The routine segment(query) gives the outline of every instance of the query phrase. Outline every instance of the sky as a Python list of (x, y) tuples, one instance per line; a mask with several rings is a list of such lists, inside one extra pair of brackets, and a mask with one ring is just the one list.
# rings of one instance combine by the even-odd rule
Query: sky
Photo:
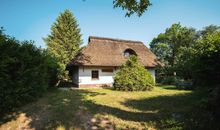
[(83, 46), (87, 44), (89, 36), (93, 36), (106, 37), (130, 40), (136, 40), (144, 42), (148, 46), (152, 39), (169, 27), (174, 23), (180, 22), (181, 25), (198, 29), (200, 29), (211, 24), (218, 25), (220, 26), (220, 0), (151, 0), (152, 6), (140, 17), (134, 15), (130, 17), (125, 17), (125, 11), (119, 8), (113, 9), (113, 0), (0, 0), (0, 26), (4, 28), (6, 34), (14, 37), (19, 40), (31, 40), (35, 41), (36, 46), (45, 48), (46, 46), (42, 38), (50, 34), (50, 28), (55, 21), (58, 15), (66, 9), (71, 10), (78, 22), (81, 31), (83, 42)]

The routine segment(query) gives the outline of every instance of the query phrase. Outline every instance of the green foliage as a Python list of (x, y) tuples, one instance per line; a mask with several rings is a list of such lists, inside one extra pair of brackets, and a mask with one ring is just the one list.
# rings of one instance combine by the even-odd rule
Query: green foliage
[(150, 0), (138, 0), (140, 1), (134, 0), (114, 0), (113, 3), (115, 8), (117, 7), (121, 7), (122, 9), (127, 11), (126, 14), (126, 16), (130, 17), (131, 15), (135, 13), (140, 17), (149, 7), (150, 6), (151, 6)]
[(193, 78), (192, 75), (192, 63), (191, 61), (194, 55), (193, 54), (195, 50), (192, 48), (195, 46), (195, 42), (194, 44), (188, 47), (182, 47), (180, 48), (180, 52), (178, 56), (178, 60), (176, 66), (175, 64), (175, 69), (178, 75), (178, 77), (184, 79), (189, 80)]
[(154, 38), (150, 44), (151, 49), (161, 62), (165, 65), (163, 68), (159, 68), (157, 69), (157, 73), (159, 73), (156, 80), (159, 81), (165, 80), (166, 81), (167, 79), (163, 79), (168, 76), (168, 79), (169, 79), (170, 76), (174, 76), (176, 75), (185, 78), (190, 75), (190, 70), (184, 67), (185, 71), (179, 70), (179, 68), (183, 68), (183, 65), (186, 65), (185, 61), (186, 62), (188, 58), (188, 55), (183, 54), (185, 49), (187, 49), (195, 44), (195, 39), (199, 38), (198, 37), (196, 30), (192, 28), (182, 27), (179, 22), (178, 24), (174, 24), (169, 28), (167, 28), (165, 32), (160, 34), (155, 38)]
[(208, 25), (210, 26), (207, 26), (202, 30), (198, 32), (200, 36), (205, 36), (209, 34), (214, 34), (212, 33), (219, 32), (220, 30), (220, 26), (212, 25)]
[(164, 78), (161, 82), (162, 84), (167, 85), (175, 85), (176, 83), (176, 77), (174, 76), (168, 76)]
[(120, 69), (116, 74), (114, 78), (114, 83), (113, 85), (116, 90), (131, 91), (141, 91), (150, 90), (153, 88), (154, 84), (154, 80), (150, 73), (142, 66), (138, 63), (138, 60), (136, 56), (130, 56), (126, 63), (122, 65)]
[(220, 119), (220, 85), (217, 85), (212, 91), (209, 97), (209, 100), (207, 101), (208, 107), (212, 109), (211, 111), (213, 111), (214, 119), (216, 119), (219, 123)]
[(79, 50), (82, 43), (80, 31), (76, 20), (72, 13), (68, 10), (65, 10), (64, 12), (60, 14), (56, 20), (56, 22), (52, 25), (51, 30), (51, 34), (47, 36), (44, 40), (46, 42), (48, 49), (50, 53), (57, 61), (60, 67), (59, 68), (59, 79), (64, 79), (68, 77), (67, 71), (65, 71), (67, 65), (69, 61), (73, 59)]
[(220, 111), (220, 90), (219, 86), (220, 84), (220, 60), (219, 62), (220, 56), (220, 27), (218, 26), (211, 25), (206, 27), (202, 30), (198, 32), (199, 37), (196, 41), (196, 44), (188, 48), (185, 48), (180, 58), (181, 60), (180, 64), (183, 63), (181, 67), (178, 69), (183, 71), (186, 69), (190, 70), (192, 79), (193, 80), (195, 85), (200, 89), (204, 88), (209, 90), (207, 93), (210, 95), (200, 103), (201, 106), (206, 108), (210, 110), (209, 111), (213, 113), (213, 114), (208, 115), (214, 120), (216, 120), (216, 122), (219, 122), (220, 116), (219, 109)]
[[(219, 112), (220, 108), (220, 93), (219, 95), (220, 74), (220, 26), (211, 25), (206, 27), (202, 30), (194, 32), (187, 36), (184, 34), (188, 33), (181, 33), (180, 34), (181, 30), (175, 31), (174, 35), (168, 35), (167, 29), (165, 33), (161, 34), (151, 42), (151, 48), (153, 51), (165, 65), (165, 67), (157, 69), (159, 73), (157, 73), (160, 81), (165, 84), (172, 84), (173, 80), (170, 76), (170, 72), (177, 72), (177, 88), (182, 89), (192, 89), (192, 85), (197, 86), (201, 90), (209, 88), (209, 91), (205, 93), (210, 96), (208, 98), (201, 100), (199, 106), (204, 108), (209, 109), (210, 113), (214, 113), (206, 115), (208, 116), (217, 122), (219, 122), (220, 114)], [(204, 127), (206, 126), (200, 125), (198, 127)], [(172, 39), (168, 40), (167, 41), (167, 37)], [(177, 38), (174, 37), (176, 34)]]
[(152, 51), (156, 54), (159, 59), (165, 66), (162, 68), (157, 68), (157, 73), (156, 80), (161, 81), (165, 80), (166, 81), (170, 79), (170, 76), (177, 76), (177, 78), (186, 80), (187, 81), (193, 81), (197, 84), (201, 86), (203, 84), (210, 85), (217, 84), (219, 72), (218, 70), (219, 64), (217, 60), (215, 60), (219, 58), (219, 49), (218, 51), (219, 41), (218, 41), (220, 26), (211, 25), (206, 27), (200, 31), (194, 30), (196, 29), (183, 27), (179, 24), (173, 24), (170, 28), (166, 29), (165, 33), (158, 34), (158, 37), (154, 38), (150, 45)]
[(213, 25), (211, 25), (206, 27), (202, 30), (201, 31), (197, 31), (197, 36), (198, 36), (195, 40), (194, 38), (194, 42), (195, 43), (190, 46), (186, 47), (182, 47), (180, 48), (180, 52), (178, 56), (178, 61), (176, 67), (177, 72), (179, 77), (181, 77), (188, 80), (189, 79), (193, 80), (195, 85), (203, 86), (208, 85), (208, 86), (212, 85), (216, 85), (218, 80), (218, 73), (217, 69), (219, 65), (218, 60), (214, 60), (218, 58), (218, 51), (219, 51), (217, 47), (219, 44), (218, 37), (219, 37), (217, 33), (220, 31), (219, 29), (220, 27)]
[(159, 37), (154, 38), (150, 44), (151, 50), (157, 55), (160, 60), (165, 62), (166, 64), (167, 65), (174, 66), (176, 63), (178, 59), (177, 58), (178, 55), (181, 47), (187, 47), (194, 43), (194, 39), (196, 38), (196, 33), (195, 29), (191, 28), (182, 27), (179, 22), (178, 24), (174, 24), (169, 28), (166, 29), (165, 33), (162, 33), (157, 36)]
[(220, 83), (219, 80), (219, 70), (220, 64), (218, 60), (217, 60), (220, 56), (219, 50), (220, 42), (219, 38), (220, 38), (219, 32), (220, 34), (219, 27), (217, 26), (211, 25), (206, 27), (202, 30), (197, 32), (198, 38), (196, 39), (194, 44), (188, 47), (184, 47), (180, 48), (180, 53), (178, 56), (178, 64), (176, 65), (176, 69), (180, 77), (182, 77), (185, 79), (191, 79), (193, 80), (195, 85), (202, 86), (208, 86), (206, 87), (214, 86)]
[(5, 35), (1, 29), (0, 34), (0, 85), (1, 83), (0, 90), (0, 114), (6, 111), (12, 110), (12, 109), (35, 99), (42, 95), (47, 89), (49, 85), (55, 85), (51, 83), (53, 78), (54, 81), (56, 78), (56, 69), (57, 67), (54, 61), (46, 52), (39, 48), (35, 47), (31, 41), (20, 42), (16, 40)]
[(220, 31), (215, 32), (211, 33), (210, 33), (200, 38), (197, 43), (194, 47), (194, 52), (192, 53), (193, 57), (191, 61), (192, 67), (193, 77), (196, 83), (196, 84), (204, 86), (214, 86), (220, 84), (220, 60), (219, 62), (220, 56)]
[(48, 85), (49, 87), (53, 87), (57, 84), (58, 80), (58, 75), (59, 71), (58, 70), (59, 66), (56, 59), (53, 58), (50, 54), (47, 49), (45, 50), (43, 50), (42, 53), (45, 59), (44, 58), (45, 64), (47, 67), (46, 74), (47, 72), (48, 78)]

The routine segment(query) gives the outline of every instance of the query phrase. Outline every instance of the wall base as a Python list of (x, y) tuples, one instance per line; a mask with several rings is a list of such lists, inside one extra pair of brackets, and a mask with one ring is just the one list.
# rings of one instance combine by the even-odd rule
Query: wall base
[(110, 84), (81, 84), (77, 86), (80, 88), (106, 88), (111, 87), (114, 85)]

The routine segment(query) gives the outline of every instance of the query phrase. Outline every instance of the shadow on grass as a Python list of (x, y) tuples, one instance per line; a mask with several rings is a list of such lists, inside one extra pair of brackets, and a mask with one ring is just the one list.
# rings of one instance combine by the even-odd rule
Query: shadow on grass
[(86, 103), (87, 107), (91, 109), (94, 114), (100, 113), (105, 114), (112, 115), (123, 120), (129, 121), (142, 122), (154, 122), (155, 127), (158, 129), (210, 129), (214, 130), (219, 128), (220, 127), (215, 125), (217, 124), (213, 124), (211, 120), (210, 113), (207, 113), (207, 111), (201, 111), (197, 109), (195, 104), (197, 104), (199, 100), (199, 94), (193, 93), (187, 93), (189, 94), (185, 94), (166, 96), (161, 96), (149, 98), (138, 100), (128, 100), (124, 102), (120, 103), (123, 105), (129, 108), (139, 110), (137, 111), (128, 111), (113, 107), (104, 105), (96, 104), (93, 102), (88, 102)]
[(195, 88), (191, 85), (181, 85), (183, 86), (179, 85), (158, 85), (158, 87), (169, 90), (192, 90)]
[(159, 85), (158, 87), (165, 89), (172, 90), (178, 90), (179, 88), (177, 86), (173, 85)]
[[(5, 124), (8, 122), (16, 122), (17, 119), (18, 120), (27, 121), (25, 126), (23, 126), (19, 124), (17, 125), (16, 123), (9, 126), (3, 127), (4, 128), (8, 128), (17, 129), (17, 126), (22, 127), (19, 129), (31, 129), (33, 128), (37, 130), (46, 129), (55, 129), (60, 128), (65, 130), (78, 129), (84, 128), (83, 124), (84, 124), (88, 117), (87, 118), (87, 113), (83, 113), (89, 110), (85, 106), (85, 104), (88, 104), (86, 100), (86, 96), (91, 96), (91, 97), (99, 95), (105, 95), (105, 93), (101, 93), (93, 92), (85, 90), (53, 90), (55, 91), (49, 93), (39, 100), (39, 101), (28, 104), (25, 106), (0, 118), (0, 127), (2, 130), (1, 125)], [(16, 126), (14, 127), (10, 127), (14, 125)], [(20, 122), (18, 121), (17, 121), (18, 124)]]
[(85, 97), (90, 96), (104, 95), (107, 93), (102, 93), (96, 92), (89, 90), (82, 90), (62, 91), (57, 91), (52, 93), (48, 95), (41, 101), (23, 109), (12, 117), (6, 118), (4, 122), (1, 122), (1, 124), (6, 123), (7, 121), (15, 119), (21, 113), (25, 113), (27, 117), (31, 118), (31, 120), (28, 124), (29, 128), (40, 129), (55, 129), (59, 127), (66, 129), (85, 129), (85, 123), (89, 120), (96, 114), (111, 115), (126, 121), (145, 122), (154, 122), (155, 127), (159, 129), (173, 128), (190, 129), (203, 129), (210, 128), (215, 129), (216, 127), (211, 125), (209, 115), (204, 111), (199, 111), (194, 107), (197, 102), (200, 98), (198, 94), (194, 93), (189, 93), (177, 95), (161, 96), (143, 99), (135, 100), (131, 99), (120, 103), (128, 108), (130, 108), (138, 111), (129, 111), (118, 108), (111, 106), (103, 105), (99, 104), (92, 100), (89, 100)]
[[(120, 103), (123, 105), (129, 108), (131, 108), (140, 111), (147, 112), (142, 114), (143, 121), (151, 122), (150, 121), (156, 122), (156, 128), (160, 129), (175, 128), (181, 128), (187, 127), (187, 129), (191, 129), (199, 126), (194, 126), (186, 121), (187, 115), (188, 114), (192, 112), (192, 109), (196, 100), (194, 96), (194, 93), (187, 93), (189, 94), (184, 94), (161, 96), (143, 99), (137, 100), (127, 100), (126, 102)], [(151, 113), (152, 112), (151, 116), (145, 113)]]

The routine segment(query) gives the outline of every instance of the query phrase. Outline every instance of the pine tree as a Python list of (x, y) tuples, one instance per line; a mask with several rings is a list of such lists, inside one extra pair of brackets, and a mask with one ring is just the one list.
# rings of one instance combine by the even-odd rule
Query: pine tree
[(51, 55), (55, 57), (60, 67), (59, 78), (61, 79), (68, 78), (67, 73), (65, 70), (67, 64), (70, 60), (74, 58), (74, 57), (80, 49), (80, 46), (82, 43), (79, 25), (78, 25), (76, 20), (71, 11), (67, 10), (64, 11), (64, 12), (60, 14), (56, 20), (56, 22), (52, 25), (51, 30), (51, 34), (47, 36), (44, 40), (45, 41), (49, 51), (51, 54)]

